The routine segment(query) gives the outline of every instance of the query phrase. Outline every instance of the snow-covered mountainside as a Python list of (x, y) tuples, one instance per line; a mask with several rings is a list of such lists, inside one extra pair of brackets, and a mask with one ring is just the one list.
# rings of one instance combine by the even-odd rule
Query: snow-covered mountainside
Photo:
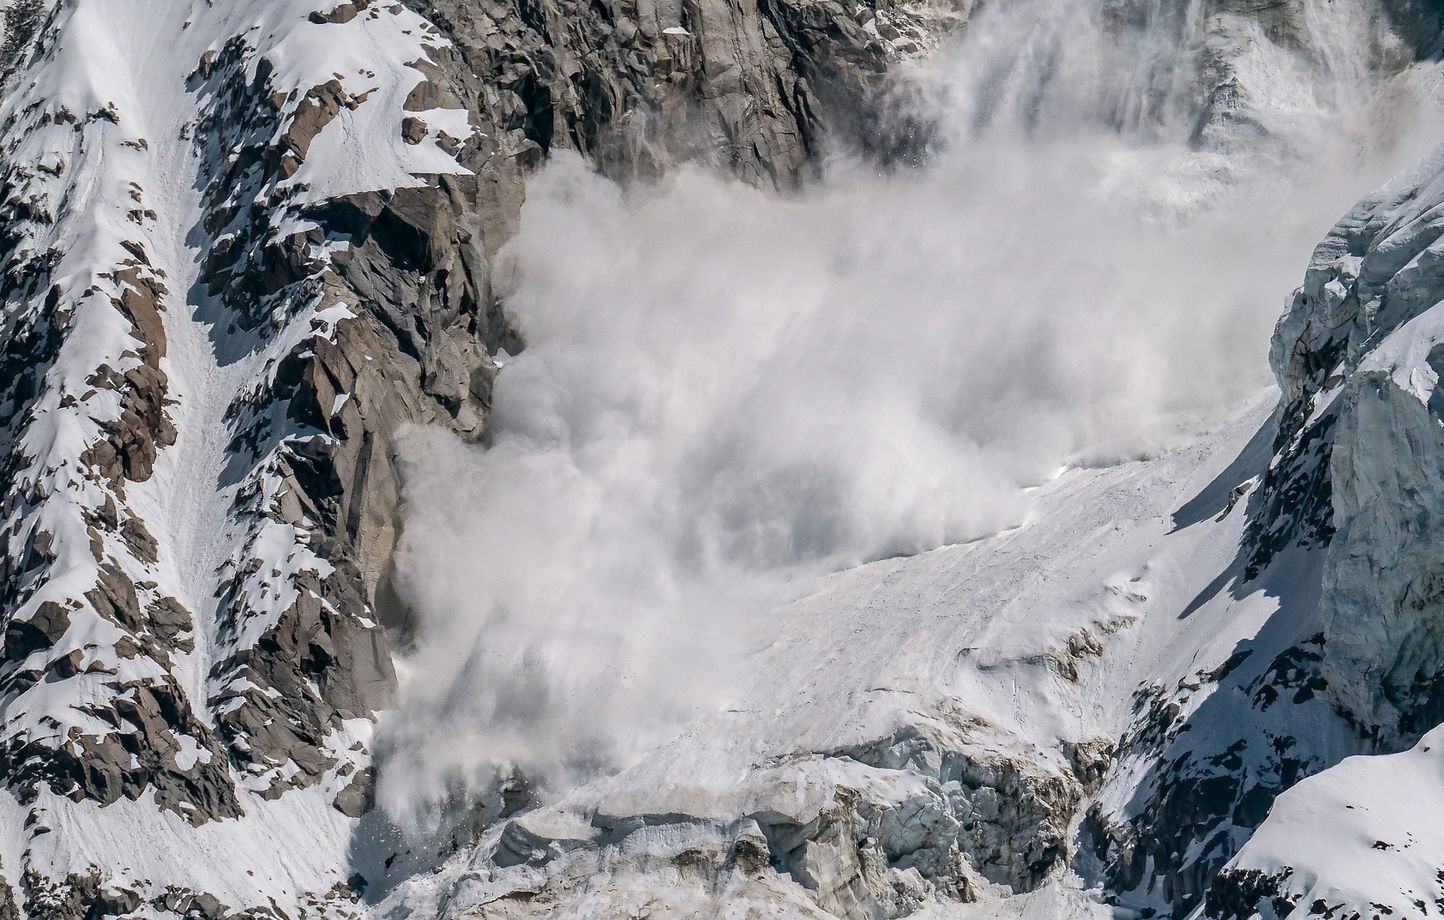
[(1271, 318), (1327, 221), (1439, 137), (1444, 9), (1428, 0), (434, 0), (11, 0), (4, 12), (0, 161), (0, 918), (220, 917), (1352, 917), (1444, 915), (1438, 726), (1444, 719), (1444, 402), (1434, 393), (1444, 366), (1444, 158), (1427, 158), (1363, 199), (1320, 243), (1272, 338), (1275, 390), (1253, 385), (1251, 364), (1184, 353), (1266, 349), (1257, 319)]

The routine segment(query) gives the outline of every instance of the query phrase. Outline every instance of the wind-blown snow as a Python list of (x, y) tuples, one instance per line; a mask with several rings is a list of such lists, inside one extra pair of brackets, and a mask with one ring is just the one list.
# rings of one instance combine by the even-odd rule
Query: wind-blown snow
[(786, 199), (687, 170), (654, 188), (626, 192), (560, 156), (533, 182), (501, 291), (529, 341), (498, 381), (491, 448), (470, 450), (418, 434), (409, 453), (409, 515), (399, 561), (403, 587), (422, 619), (402, 712), (385, 735), (393, 751), (382, 797), (400, 812), (517, 766), (562, 788), (588, 771), (627, 763), (696, 713), (715, 709), (760, 675), (737, 664), (773, 636), (759, 610), (806, 589), (820, 573), (981, 537), (1026, 520), (1031, 488), (1064, 466), (1115, 463), (1178, 443), (1203, 420), (1225, 414), (1267, 381), (1264, 342), (1315, 241), (1347, 206), (1421, 148), (1376, 121), (1423, 95), (1418, 74), (1378, 88), (1360, 76), (1369, 27), (1354, 4), (1314, 9), (1318, 60), (1306, 62), (1240, 20), (1243, 71), (1272, 141), (1248, 146), (1256, 125), (1221, 123), (1206, 147), (1190, 147), (1189, 42), (1200, 41), (1197, 10), (1166, 15), (1131, 40), (1106, 31), (1091, 3), (1017, 3), (977, 18), (956, 47), (912, 76), (913, 92), (940, 117), (945, 143), (926, 167), (883, 177), (839, 159), (819, 185)]

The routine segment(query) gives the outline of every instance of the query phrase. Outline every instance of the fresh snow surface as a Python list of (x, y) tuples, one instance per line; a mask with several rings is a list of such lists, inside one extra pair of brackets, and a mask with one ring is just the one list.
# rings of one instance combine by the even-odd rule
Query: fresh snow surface
[(1392, 755), (1354, 756), (1284, 792), (1275, 803), (1269, 817), (1238, 853), (1232, 865), (1285, 876), (1281, 889), (1305, 905), (1372, 905), (1378, 914), (1395, 917), (1436, 917), (1444, 914), (1444, 883), (1440, 866), (1444, 841), (1444, 726), (1427, 733), (1412, 749)]

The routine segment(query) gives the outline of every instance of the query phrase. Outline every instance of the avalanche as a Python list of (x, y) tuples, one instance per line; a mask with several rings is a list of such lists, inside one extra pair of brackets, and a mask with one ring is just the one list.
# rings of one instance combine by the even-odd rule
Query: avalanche
[(1444, 912), (1444, 841), (1426, 818), (1439, 786), (1443, 481), (1441, 155), (1387, 178), (1438, 142), (1444, 26), (1434, 5), (1390, 0), (1014, 0), (1004, 3), (844, 0), (60, 0), (8, 18), (0, 153), (0, 918), (924, 917), (1125, 918), (1427, 917)]

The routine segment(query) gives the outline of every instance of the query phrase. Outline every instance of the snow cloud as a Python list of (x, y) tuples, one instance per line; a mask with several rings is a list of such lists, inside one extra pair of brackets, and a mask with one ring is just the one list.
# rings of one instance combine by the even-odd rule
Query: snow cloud
[[(1384, 170), (1336, 120), (1281, 118), (1280, 144), (1246, 156), (1188, 148), (1189, 128), (1100, 80), (1097, 60), (1066, 63), (1054, 86), (1032, 85), (1021, 46), (1047, 52), (1047, 40), (1008, 34), (1037, 24), (1018, 18), (970, 30), (970, 49), (915, 75), (914, 96), (935, 101), (947, 142), (925, 167), (885, 175), (840, 158), (814, 186), (791, 197), (746, 188), (699, 168), (684, 169), (655, 186), (623, 190), (570, 156), (557, 156), (530, 184), (520, 232), (502, 256), (506, 302), (529, 343), (499, 377), (491, 447), (464, 446), (437, 432), (413, 431), (407, 443), (407, 519), (398, 565), (400, 587), (420, 622), (400, 710), (384, 725), (381, 799), (396, 815), (410, 815), (460, 786), (480, 787), (516, 767), (551, 790), (625, 763), (677, 731), (695, 712), (723, 705), (749, 650), (767, 642), (775, 605), (839, 568), (992, 534), (1027, 517), (1027, 490), (1068, 464), (1115, 462), (1165, 448), (1266, 386), (1268, 334), (1316, 239)], [(1166, 84), (1177, 75), (1126, 74), (1141, 85)], [(1059, 35), (1082, 34), (1063, 17)]]

